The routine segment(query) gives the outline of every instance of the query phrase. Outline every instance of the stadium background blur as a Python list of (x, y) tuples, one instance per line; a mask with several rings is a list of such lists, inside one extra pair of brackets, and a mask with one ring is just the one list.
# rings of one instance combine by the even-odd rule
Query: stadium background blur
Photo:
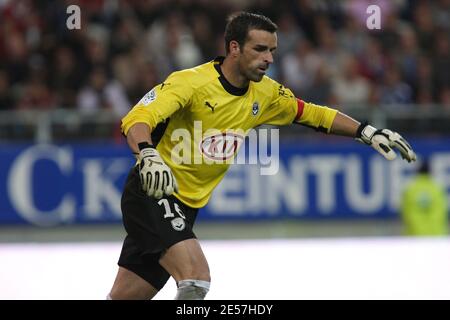
[[(275, 61), (269, 75), (284, 83), (303, 99), (346, 109), (351, 107), (367, 109), (378, 108), (396, 108), (426, 110), (433, 104), (440, 111), (450, 109), (449, 42), (450, 7), (449, 0), (429, 1), (378, 1), (381, 11), (381, 30), (368, 30), (366, 26), (366, 9), (372, 1), (242, 1), (220, 0), (211, 5), (209, 1), (194, 0), (166, 1), (107, 1), (1, 1), (0, 6), (0, 110), (50, 110), (65, 108), (87, 113), (108, 108), (120, 117), (152, 87), (165, 79), (172, 71), (197, 65), (224, 53), (223, 32), (227, 14), (244, 9), (269, 15), (279, 26), (279, 42)], [(66, 25), (66, 8), (72, 4), (78, 4), (81, 10), (81, 30), (69, 30)]]
[[(364, 0), (328, 1), (178, 0), (9, 1), (3, 0), (0, 4), (0, 186), (1, 197), (0, 243), (87, 242), (120, 241), (123, 236), (117, 197), (107, 198), (120, 192), (127, 166), (132, 164), (132, 157), (123, 165), (119, 160), (128, 155), (125, 139), (120, 135), (119, 120), (141, 97), (173, 71), (198, 65), (224, 54), (223, 32), (227, 15), (238, 10), (246, 10), (267, 15), (278, 25), (278, 50), (268, 75), (288, 86), (301, 99), (338, 108), (356, 118), (398, 131), (418, 146), (418, 154), (434, 160), (435, 177), (450, 189), (450, 72), (450, 1)], [(280, 129), (282, 162), (289, 163), (297, 152), (307, 163), (308, 176), (306, 189), (324, 187), (323, 193), (330, 191), (328, 184), (332, 183), (333, 199), (320, 198), (318, 191), (298, 200), (300, 187), (291, 180), (286, 184), (293, 189), (271, 202), (254, 195), (237, 195), (229, 192), (234, 183), (246, 184), (249, 174), (237, 168), (214, 201), (198, 224), (197, 233), (201, 239), (266, 239), (401, 236), (402, 226), (398, 212), (398, 197), (404, 184), (417, 166), (406, 166), (399, 160), (391, 164), (380, 164), (378, 155), (342, 138), (324, 136), (300, 125)], [(381, 9), (381, 30), (369, 30), (366, 25), (367, 7), (376, 3)], [(75, 4), (81, 8), (81, 29), (67, 29), (67, 7)], [(342, 199), (342, 192), (352, 192), (347, 181), (358, 181), (359, 200)], [(379, 203), (375, 205), (377, 194), (364, 200), (364, 195), (380, 185), (389, 191), (378, 192)], [(115, 168), (108, 167), (103, 175), (101, 166), (108, 157), (119, 159)], [(102, 193), (89, 176), (111, 182)], [(388, 168), (390, 177), (380, 182), (375, 177), (384, 168)], [(351, 180), (355, 172), (343, 163), (362, 171), (358, 180)], [(289, 176), (297, 167), (286, 165), (291, 171), (282, 171), (280, 177)], [(14, 164), (36, 161), (27, 170)], [(78, 201), (75, 212), (67, 211), (70, 201)], [(322, 172), (330, 165), (336, 167), (330, 175)], [(77, 174), (66, 174), (82, 166)], [(284, 184), (278, 180), (268, 180), (273, 184)], [(261, 185), (262, 179), (248, 183)], [(73, 192), (72, 198), (60, 191)], [(312, 207), (303, 202), (318, 202)], [(41, 162), (32, 157), (37, 153)], [(448, 290), (442, 296), (449, 297)]]

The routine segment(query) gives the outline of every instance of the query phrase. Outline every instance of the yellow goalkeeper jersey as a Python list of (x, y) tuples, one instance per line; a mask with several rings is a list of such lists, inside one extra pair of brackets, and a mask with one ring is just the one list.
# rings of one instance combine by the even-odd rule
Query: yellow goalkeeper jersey
[(291, 91), (265, 75), (260, 82), (251, 82), (247, 88), (237, 88), (231, 85), (222, 74), (220, 66), (224, 58), (220, 57), (212, 61), (196, 67), (172, 73), (163, 83), (156, 86), (142, 98), (122, 120), (122, 130), (125, 135), (135, 123), (146, 123), (152, 130), (152, 135), (164, 127), (157, 148), (162, 158), (171, 169), (179, 185), (179, 192), (174, 195), (189, 207), (198, 208), (206, 205), (215, 187), (221, 181), (249, 130), (263, 124), (286, 125), (296, 122), (329, 131), (337, 111), (326, 107), (317, 106), (297, 99)]

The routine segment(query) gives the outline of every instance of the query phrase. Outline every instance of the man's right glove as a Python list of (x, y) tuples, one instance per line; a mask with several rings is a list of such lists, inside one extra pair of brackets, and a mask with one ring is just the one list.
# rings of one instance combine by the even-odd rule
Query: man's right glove
[(416, 155), (409, 143), (399, 134), (390, 130), (386, 129), (377, 129), (371, 126), (366, 123), (364, 123), (359, 126), (356, 139), (359, 141), (371, 146), (380, 153), (388, 160), (392, 160), (396, 158), (396, 154), (393, 150), (394, 147), (399, 150), (402, 158), (409, 162), (416, 161)]
[(152, 196), (157, 199), (161, 198), (165, 195), (170, 196), (174, 191), (178, 193), (178, 186), (176, 180), (168, 166), (164, 162), (155, 148), (147, 143), (139, 143), (139, 147), (140, 151), (138, 156), (140, 177), (141, 183), (143, 190), (148, 196)]

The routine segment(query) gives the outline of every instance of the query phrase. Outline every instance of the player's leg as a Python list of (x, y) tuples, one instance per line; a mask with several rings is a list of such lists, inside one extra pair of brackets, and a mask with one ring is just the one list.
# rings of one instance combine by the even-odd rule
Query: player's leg
[(118, 264), (119, 268), (115, 281), (110, 293), (110, 298), (114, 300), (117, 299), (130, 299), (137, 300), (153, 298), (156, 294), (166, 283), (170, 276), (164, 268), (159, 263), (160, 253), (153, 254), (149, 253), (144, 253), (137, 242), (128, 235), (124, 241)]
[[(181, 295), (180, 299), (202, 299), (206, 294), (209, 284), (209, 268), (192, 228), (194, 224), (198, 209), (191, 208), (185, 205), (173, 196), (158, 200), (147, 196), (142, 192), (139, 177), (135, 169), (130, 174), (125, 186), (121, 204), (123, 216), (123, 221), (127, 234), (119, 262), (119, 266), (133, 272), (149, 283), (158, 291), (162, 288), (172, 273), (180, 288), (189, 287), (184, 292), (194, 288), (200, 288), (200, 294), (193, 297), (188, 297)], [(182, 282), (186, 280), (192, 280), (189, 282)]]
[(151, 299), (157, 294), (158, 290), (155, 288), (148, 282), (133, 272), (122, 267), (119, 268), (117, 275), (110, 293), (108, 297), (113, 300), (144, 300)]
[[(148, 197), (142, 191), (137, 169), (135, 166), (130, 172), (125, 185), (124, 191), (122, 195), (121, 204), (124, 225), (127, 235), (124, 241), (118, 264), (120, 267), (110, 293), (111, 299), (151, 299), (165, 284), (170, 276), (165, 269), (160, 266), (159, 261), (163, 247), (159, 243), (158, 239), (152, 231), (152, 225), (153, 221), (149, 221), (151, 216), (161, 214), (154, 207), (155, 200)], [(148, 205), (149, 201), (152, 205)]]
[(159, 262), (170, 275), (176, 280), (178, 288), (175, 299), (180, 300), (200, 300), (204, 299), (209, 290), (210, 282), (211, 281), (209, 267), (206, 259), (199, 243), (197, 239), (193, 238), (191, 239), (184, 240), (173, 245), (163, 254)]

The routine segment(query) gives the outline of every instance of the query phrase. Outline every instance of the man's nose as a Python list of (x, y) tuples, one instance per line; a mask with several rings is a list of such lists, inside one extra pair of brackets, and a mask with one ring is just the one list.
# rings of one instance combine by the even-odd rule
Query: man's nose
[(268, 62), (266, 63), (272, 64), (273, 62), (273, 54), (270, 52), (268, 52), (265, 56), (265, 62)]

